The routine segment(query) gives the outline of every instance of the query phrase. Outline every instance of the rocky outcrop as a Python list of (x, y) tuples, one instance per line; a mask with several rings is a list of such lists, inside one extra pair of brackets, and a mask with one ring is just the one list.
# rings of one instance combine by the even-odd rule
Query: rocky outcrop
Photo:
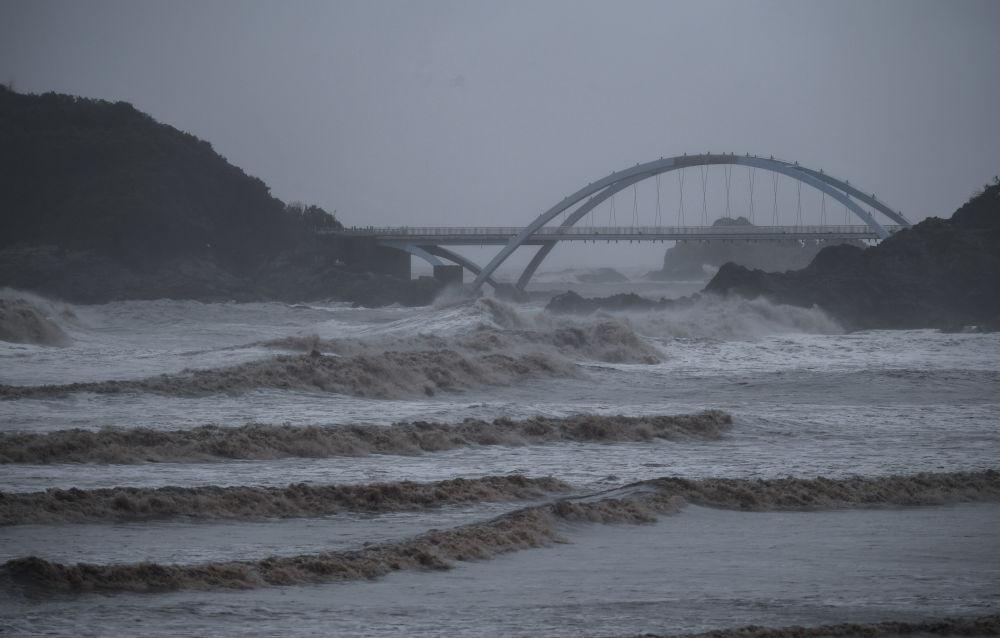
[(432, 280), (409, 282), (408, 271), (380, 269), (382, 259), (359, 260), (345, 240), (326, 233), (343, 227), (335, 217), (317, 206), (287, 205), (271, 195), (266, 184), (229, 163), (205, 141), (157, 121), (124, 102), (113, 103), (58, 94), (22, 95), (0, 85), (0, 244), (0, 286), (32, 291), (78, 303), (98, 303), (112, 300), (166, 298), (221, 301), (337, 299), (375, 306), (396, 303), (419, 305), (430, 303), (442, 287)]
[[(757, 268), (768, 272), (802, 268), (808, 265), (821, 249), (831, 245), (830, 241), (810, 240), (767, 241), (758, 242), (721, 240), (705, 240), (701, 241), (679, 241), (665, 252), (662, 270), (649, 272), (646, 277), (657, 281), (678, 280), (703, 280), (725, 263), (731, 262), (751, 268)], [(753, 225), (746, 217), (724, 218), (716, 221), (713, 226)], [(842, 240), (832, 245), (848, 244), (863, 247), (861, 242)]]
[(995, 183), (970, 200), (949, 219), (930, 218), (868, 249), (851, 246), (834, 246), (823, 249), (805, 269), (784, 273), (768, 273), (729, 263), (722, 267), (706, 288), (706, 292), (768, 298), (775, 302), (808, 307), (817, 305), (850, 329), (901, 329), (924, 328), (960, 329), (972, 326), (993, 330), (1000, 329), (1000, 183)]

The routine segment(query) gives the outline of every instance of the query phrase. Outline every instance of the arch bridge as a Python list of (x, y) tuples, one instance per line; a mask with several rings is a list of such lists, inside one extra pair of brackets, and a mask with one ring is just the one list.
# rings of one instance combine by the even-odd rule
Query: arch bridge
[[(802, 239), (836, 240), (851, 239), (880, 240), (911, 224), (901, 213), (891, 208), (871, 194), (819, 170), (810, 169), (793, 162), (751, 155), (705, 153), (662, 158), (612, 173), (579, 189), (541, 214), (526, 226), (508, 227), (435, 227), (355, 228), (340, 230), (338, 234), (373, 238), (381, 245), (407, 252), (437, 266), (444, 260), (461, 266), (476, 275), (472, 287), (477, 290), (487, 283), (495, 287), (494, 273), (520, 246), (540, 246), (516, 282), (516, 288), (523, 290), (542, 262), (559, 241), (627, 240), (632, 241), (696, 240), (749, 240), (756, 241)], [(707, 167), (716, 165), (748, 167), (752, 171), (759, 169), (796, 180), (799, 188), (804, 184), (839, 202), (860, 222), (854, 225), (724, 226), (576, 226), (595, 208), (621, 191), (647, 179), (691, 167)], [(482, 268), (445, 245), (501, 245), (499, 252)], [(563, 220), (557, 225), (548, 225), (561, 215)], [(706, 178), (702, 173), (703, 198)], [(751, 207), (753, 194), (753, 179), (751, 175)], [(727, 171), (727, 203), (729, 178)], [(683, 172), (680, 183), (683, 190)]]

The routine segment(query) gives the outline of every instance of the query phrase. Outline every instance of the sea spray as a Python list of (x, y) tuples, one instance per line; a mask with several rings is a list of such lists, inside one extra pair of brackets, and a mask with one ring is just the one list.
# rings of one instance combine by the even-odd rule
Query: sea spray
[(627, 322), (631, 329), (645, 337), (664, 338), (700, 338), (722, 340), (742, 340), (787, 333), (838, 334), (843, 332), (843, 328), (823, 310), (777, 304), (763, 298), (752, 299), (712, 294), (699, 294), (676, 300), (652, 300), (634, 294), (620, 295), (604, 298), (583, 298), (573, 292), (552, 299), (549, 315), (565, 321), (567, 316), (592, 315), (592, 320)]
[(333, 353), (343, 356), (374, 355), (385, 350), (400, 352), (433, 351), (450, 349), (469, 355), (488, 353), (504, 353), (513, 356), (541, 351), (550, 356), (614, 363), (654, 364), (662, 361), (663, 355), (656, 347), (640, 336), (625, 322), (617, 320), (603, 320), (579, 325), (562, 325), (539, 330), (515, 329), (502, 330), (486, 325), (480, 325), (463, 334), (447, 338), (439, 335), (425, 334), (359, 339), (322, 339), (315, 335), (297, 335), (264, 341), (250, 345), (301, 352)]
[(801, 333), (808, 334), (840, 334), (845, 331), (838, 323), (820, 308), (803, 308), (773, 303), (763, 298), (750, 300), (738, 297), (729, 297), (707, 294), (700, 295), (694, 303), (662, 311), (629, 315), (631, 324), (635, 330), (644, 335), (663, 338), (704, 338), (718, 340), (733, 340), (754, 339), (772, 335)]
[(72, 341), (53, 316), (54, 313), (47, 311), (40, 299), (27, 298), (5, 289), (0, 296), (0, 341), (50, 346), (66, 346)]

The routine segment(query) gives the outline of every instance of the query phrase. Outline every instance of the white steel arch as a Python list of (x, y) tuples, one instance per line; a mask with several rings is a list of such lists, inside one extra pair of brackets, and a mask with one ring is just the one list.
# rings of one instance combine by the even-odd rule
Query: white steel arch
[[(543, 213), (510, 240), (480, 272), (473, 283), (473, 289), (479, 289), (504, 261), (534, 233), (559, 215), (578, 205), (577, 209), (568, 215), (560, 227), (569, 228), (596, 206), (623, 189), (645, 179), (675, 170), (697, 166), (724, 165), (740, 165), (767, 170), (788, 176), (828, 195), (845, 206), (882, 238), (888, 237), (889, 233), (870, 213), (855, 202), (854, 197), (870, 206), (901, 226), (910, 227), (910, 223), (903, 215), (889, 207), (872, 195), (866, 194), (845, 181), (834, 178), (822, 172), (800, 166), (796, 163), (750, 155), (720, 154), (705, 153), (662, 158), (613, 173), (576, 191)], [(537, 268), (552, 249), (555, 242), (543, 244), (517, 281), (517, 287), (523, 289)]]

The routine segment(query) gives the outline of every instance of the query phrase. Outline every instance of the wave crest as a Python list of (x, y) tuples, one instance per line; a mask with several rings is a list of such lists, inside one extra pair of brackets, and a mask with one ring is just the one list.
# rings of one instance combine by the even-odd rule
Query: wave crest
[(927, 473), (899, 476), (802, 479), (798, 478), (765, 479), (714, 479), (692, 480), (671, 477), (655, 479), (649, 483), (665, 494), (682, 498), (691, 504), (750, 511), (800, 510), (830, 509), (848, 507), (936, 505), (966, 502), (1000, 501), (1000, 473), (992, 469), (979, 472)]
[(750, 300), (735, 296), (729, 297), (707, 294), (701, 295), (691, 304), (679, 304), (667, 310), (637, 314), (631, 317), (633, 325), (639, 332), (652, 336), (676, 338), (703, 338), (723, 340), (753, 339), (772, 335), (794, 333), (817, 334), (842, 334), (844, 329), (819, 307), (805, 308), (773, 303), (763, 298)]
[(66, 490), (54, 489), (32, 493), (0, 493), (0, 525), (14, 525), (34, 523), (70, 523), (112, 521), (120, 522), (182, 517), (193, 519), (229, 519), (248, 520), (270, 518), (313, 517), (331, 515), (343, 511), (379, 513), (437, 507), (455, 504), (533, 499), (570, 489), (568, 485), (551, 477), (531, 478), (516, 474), (468, 479), (461, 478), (428, 483), (419, 483), (408, 481), (359, 485), (323, 485), (293, 484), (283, 488), (251, 486), (222, 487), (218, 486), (144, 488), (128, 487), (88, 490), (72, 489)]
[(427, 422), (402, 423), (389, 426), (303, 426), (251, 424), (237, 427), (204, 426), (188, 430), (166, 431), (147, 428), (106, 428), (96, 431), (74, 429), (45, 433), (0, 433), (0, 463), (47, 463), (72, 462), (139, 463), (147, 461), (194, 461), (228, 459), (268, 459), (290, 457), (317, 458), (374, 454), (414, 454), (447, 450), (472, 445), (520, 445), (562, 441), (588, 441), (611, 442), (665, 440), (712, 440), (720, 438), (732, 425), (731, 416), (718, 410), (689, 415), (629, 417), (586, 414), (563, 418), (538, 417), (525, 420), (498, 419), (491, 422), (471, 419), (455, 424)]
[(108, 394), (142, 392), (175, 396), (193, 396), (215, 394), (237, 394), (258, 389), (273, 389), (326, 392), (374, 398), (391, 398), (458, 390), (487, 385), (505, 385), (525, 378), (575, 376), (576, 370), (570, 362), (540, 353), (532, 353), (515, 356), (496, 353), (467, 356), (453, 350), (389, 352), (375, 355), (325, 356), (317, 352), (301, 356), (283, 355), (233, 366), (189, 371), (134, 380), (116, 380), (40, 386), (0, 386), (0, 398), (9, 399), (55, 397), (77, 392)]
[[(107, 591), (168, 591), (180, 589), (246, 588), (273, 585), (286, 585), (375, 578), (400, 569), (447, 569), (456, 561), (483, 560), (505, 553), (549, 545), (562, 540), (558, 532), (558, 522), (637, 523), (654, 522), (659, 514), (678, 511), (687, 500), (737, 509), (804, 509), (823, 507), (926, 504), (943, 502), (1000, 500), (1000, 472), (990, 470), (981, 472), (842, 479), (782, 479), (771, 481), (740, 479), (710, 479), (697, 482), (669, 477), (638, 483), (590, 496), (563, 499), (553, 503), (520, 509), (490, 520), (445, 530), (433, 530), (408, 540), (367, 547), (361, 550), (192, 565), (128, 564), (120, 565), (60, 564), (33, 557), (10, 560), (0, 567), (0, 579), (11, 588), (32, 593)], [(750, 501), (756, 507), (743, 507), (745, 495), (773, 494), (780, 497)]]
[(22, 295), (6, 291), (0, 296), (0, 341), (50, 346), (64, 346), (70, 343), (71, 339), (54, 318), (50, 308), (46, 309), (41, 299), (32, 299)]
[(449, 569), (455, 561), (485, 560), (501, 554), (549, 545), (562, 540), (557, 529), (557, 521), (644, 522), (654, 520), (656, 511), (666, 511), (677, 505), (663, 501), (651, 501), (645, 505), (609, 500), (598, 503), (577, 503), (566, 506), (546, 505), (522, 509), (487, 521), (445, 530), (433, 530), (409, 540), (368, 547), (361, 550), (192, 565), (166, 565), (151, 563), (100, 565), (83, 564), (65, 565), (34, 557), (9, 560), (0, 567), (0, 579), (10, 587), (31, 594), (107, 591), (156, 592), (190, 589), (246, 588), (369, 579), (383, 576), (393, 571), (420, 569)]
[(502, 321), (484, 321), (461, 334), (446, 337), (435, 334), (389, 335), (362, 340), (350, 339), (322, 339), (316, 335), (297, 335), (264, 341), (252, 345), (301, 352), (330, 352), (345, 356), (373, 355), (386, 350), (406, 352), (452, 349), (467, 355), (490, 353), (521, 355), (542, 352), (554, 358), (585, 359), (611, 363), (659, 363), (663, 357), (658, 349), (634, 331), (627, 321), (607, 317), (598, 321), (577, 323), (566, 321), (536, 320), (534, 326), (528, 318), (522, 317), (513, 309), (492, 300), (492, 307), (502, 307), (510, 318)]
[(632, 293), (603, 298), (583, 298), (573, 292), (553, 299), (549, 305), (549, 316), (563, 316), (573, 314), (626, 320), (633, 329), (645, 336), (663, 338), (702, 338), (724, 340), (748, 339), (786, 333), (839, 334), (844, 330), (838, 323), (818, 307), (808, 308), (777, 304), (760, 297), (752, 300), (736, 296), (725, 296), (714, 294), (696, 294), (685, 298), (652, 300)]

